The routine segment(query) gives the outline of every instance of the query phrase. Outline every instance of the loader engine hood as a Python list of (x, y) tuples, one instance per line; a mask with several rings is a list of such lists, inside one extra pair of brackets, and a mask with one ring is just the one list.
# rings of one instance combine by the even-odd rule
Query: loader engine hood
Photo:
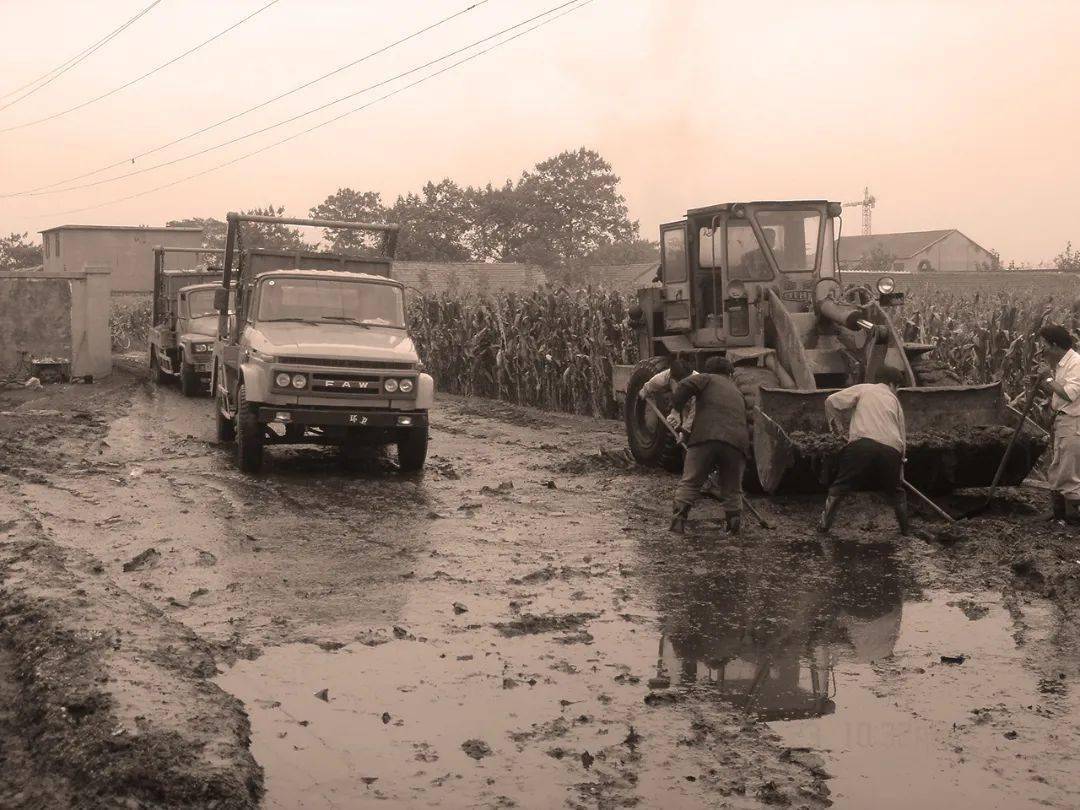
[(365, 328), (349, 324), (321, 323), (317, 325), (302, 323), (259, 323), (248, 327), (245, 334), (248, 347), (265, 355), (319, 358), (330, 358), (418, 363), (419, 359), (413, 341), (403, 329), (374, 326)]

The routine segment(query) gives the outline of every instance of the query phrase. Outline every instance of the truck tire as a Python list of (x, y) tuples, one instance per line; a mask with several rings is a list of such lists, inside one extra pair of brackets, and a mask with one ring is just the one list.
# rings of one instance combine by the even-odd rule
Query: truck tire
[(237, 411), (235, 424), (237, 464), (243, 473), (256, 473), (261, 470), (264, 453), (264, 427), (258, 420), (257, 410), (247, 404), (245, 387), (241, 382), (237, 397)]
[(408, 429), (397, 441), (398, 461), (400, 469), (404, 472), (415, 472), (421, 470), (425, 464), (429, 440), (428, 426), (424, 426)]
[(910, 359), (910, 365), (915, 376), (918, 387), (936, 388), (963, 385), (962, 381), (957, 374), (950, 369), (944, 362), (934, 360), (925, 354)]
[[(640, 361), (635, 367), (628, 382), (624, 407), (624, 422), (630, 451), (637, 462), (645, 466), (658, 467), (677, 472), (682, 468), (682, 452), (667, 429), (650, 417), (648, 406), (638, 395), (643, 385), (653, 376), (668, 367), (669, 361), (666, 357), (658, 356)], [(669, 397), (665, 395), (658, 398), (657, 404), (662, 412), (670, 408)]]
[(236, 437), (235, 425), (232, 419), (228, 417), (224, 414), (225, 406), (220, 391), (215, 391), (216, 436), (219, 443), (226, 443), (233, 442)]
[(200, 383), (198, 375), (193, 364), (187, 362), (181, 354), (180, 386), (183, 396), (188, 397), (196, 397), (200, 392)]
[(162, 369), (159, 362), (156, 349), (151, 348), (150, 355), (150, 377), (152, 383), (160, 385), (166, 383), (168, 376)]

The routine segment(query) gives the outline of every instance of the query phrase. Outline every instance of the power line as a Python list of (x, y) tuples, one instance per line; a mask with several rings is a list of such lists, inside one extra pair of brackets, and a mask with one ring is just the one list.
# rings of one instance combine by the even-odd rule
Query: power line
[(205, 147), (185, 155), (118, 175), (76, 185), (27, 193), (23, 196), (40, 196), (78, 190), (100, 186), (181, 163), (286, 125), (423, 70), (475, 47), (576, 3), (579, 0), (564, 0), (566, 1), (539, 14), (470, 43), (398, 74), (277, 122), (216, 144)]
[(267, 100), (168, 142), (89, 172), (23, 191), (0, 194), (0, 198), (6, 198), (24, 196), (36, 196), (51, 189), (57, 189), (54, 193), (86, 187), (82, 186), (58, 189), (56, 187), (81, 180), (129, 163), (171, 147), (223, 125), (280, 100), (372, 58), (455, 19), (490, 1), (479, 0), (471, 5), (350, 62)]
[[(409, 89), (424, 83), (455, 68), (492, 51), (499, 47), (555, 21), (594, 2), (594, 0), (572, 0), (530, 19), (536, 20), (568, 5), (573, 6), (505, 39), (405, 85), (360, 106), (347, 111), (280, 140), (195, 173), (156, 187), (94, 205), (41, 215), (34, 218), (54, 217), (93, 210), (148, 195), (206, 175), (255, 156), (359, 112)], [(505, 30), (511, 30), (519, 25)]]
[(0, 133), (22, 129), (56, 119), (83, 108), (123, 90), (143, 80), (206, 46), (276, 4), (280, 0), (270, 0), (266, 4), (248, 15), (207, 39), (147, 72), (104, 93), (74, 106), (39, 119), (8, 127), (0, 128)]
[(0, 111), (8, 108), (42, 89), (79, 64), (129, 27), (159, 4), (163, 0), (155, 0), (151, 4), (101, 39), (93, 43), (70, 59), (40, 76), (16, 89), (3, 94), (0, 98), (7, 98), (18, 93), (27, 88), (32, 87), (29, 91), (0, 107)]

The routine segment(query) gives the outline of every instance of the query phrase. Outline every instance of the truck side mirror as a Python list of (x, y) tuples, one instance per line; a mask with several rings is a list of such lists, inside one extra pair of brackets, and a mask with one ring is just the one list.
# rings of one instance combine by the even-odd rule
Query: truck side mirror
[(215, 290), (214, 299), (214, 308), (218, 313), (227, 312), (229, 300), (228, 290), (221, 288)]

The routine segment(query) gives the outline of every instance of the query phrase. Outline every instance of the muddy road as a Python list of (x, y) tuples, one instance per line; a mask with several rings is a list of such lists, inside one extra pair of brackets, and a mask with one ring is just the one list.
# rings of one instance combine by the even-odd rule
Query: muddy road
[(724, 535), (718, 505), (701, 504), (684, 539), (665, 532), (673, 477), (628, 465), (620, 425), (444, 395), (434, 416), (428, 468), (422, 476), (402, 476), (390, 456), (374, 455), (347, 471), (330, 450), (275, 447), (261, 476), (239, 475), (225, 446), (215, 445), (210, 402), (148, 385), (128, 368), (102, 384), (0, 394), (0, 547), (3, 557), (0, 737), (2, 806), (388, 807), (1074, 807), (1080, 805), (1077, 606), (1080, 551), (1068, 533), (1037, 521), (1041, 492), (1025, 489), (1004, 493), (988, 516), (951, 533), (916, 517), (922, 538), (899, 539), (889, 512), (867, 497), (843, 512), (837, 541), (819, 546), (810, 527), (821, 504), (814, 498), (757, 500), (776, 527), (749, 527), (736, 542)]

